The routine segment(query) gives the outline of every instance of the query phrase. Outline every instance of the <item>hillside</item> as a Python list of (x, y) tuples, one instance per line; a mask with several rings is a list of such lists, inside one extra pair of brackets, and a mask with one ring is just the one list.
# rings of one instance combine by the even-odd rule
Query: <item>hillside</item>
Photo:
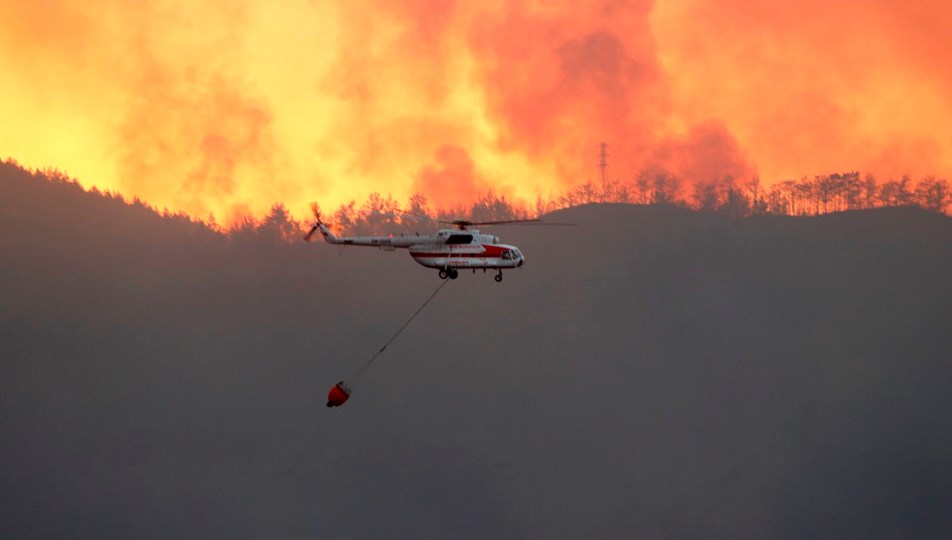
[(492, 231), (527, 254), (527, 265), (496, 284), (489, 275), (464, 273), (448, 285), (376, 363), (341, 410), (323, 407), (328, 387), (369, 358), (440, 283), (435, 272), (419, 267), (406, 254), (288, 242), (260, 235), (227, 237), (190, 223), (31, 176), (9, 166), (0, 169), (0, 441), (0, 538), (324, 538), (631, 538), (935, 538), (952, 528), (952, 335), (949, 331), (952, 265), (952, 219), (916, 209), (896, 208), (804, 218), (774, 217), (735, 219), (661, 206), (595, 205), (561, 211), (547, 218), (579, 223), (571, 228), (497, 227)]

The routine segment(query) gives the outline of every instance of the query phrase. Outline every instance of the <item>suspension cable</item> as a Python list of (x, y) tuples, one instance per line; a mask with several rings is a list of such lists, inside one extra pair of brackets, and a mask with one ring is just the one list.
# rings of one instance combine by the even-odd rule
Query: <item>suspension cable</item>
[(356, 370), (350, 377), (349, 382), (351, 388), (361, 378), (363, 374), (373, 363), (416, 317), (417, 317), (430, 302), (450, 280), (446, 278), (427, 299), (393, 335), (367, 362)]

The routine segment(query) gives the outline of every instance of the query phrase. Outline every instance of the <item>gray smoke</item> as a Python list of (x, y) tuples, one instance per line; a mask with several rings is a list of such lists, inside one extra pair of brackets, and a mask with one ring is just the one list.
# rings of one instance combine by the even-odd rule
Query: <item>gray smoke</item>
[(305, 538), (338, 536), (352, 538), (804, 538), (936, 538), (952, 528), (952, 429), (950, 299), (952, 295), (952, 221), (915, 209), (891, 209), (808, 218), (733, 219), (666, 207), (598, 205), (564, 211), (546, 218), (580, 223), (572, 228), (498, 227), (492, 231), (527, 254), (527, 265), (496, 284), (489, 274), (464, 273), (445, 288), (372, 367), (340, 410), (324, 407), (328, 388), (372, 355), (433, 290), (439, 278), (404, 254), (277, 241), (264, 231), (226, 238), (189, 223), (40, 179), (4, 164), (0, 191), (0, 538)]

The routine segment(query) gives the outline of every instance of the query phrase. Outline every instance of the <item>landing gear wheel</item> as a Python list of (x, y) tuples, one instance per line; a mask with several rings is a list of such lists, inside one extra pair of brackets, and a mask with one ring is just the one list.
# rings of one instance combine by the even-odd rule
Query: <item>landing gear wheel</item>
[(439, 276), (440, 278), (445, 280), (448, 276), (448, 274), (446, 270), (442, 270), (442, 268), (439, 272)]
[(501, 282), (503, 278), (501, 272), (500, 273), (493, 277), (496, 282)]
[(453, 269), (449, 269), (447, 273), (448, 273), (449, 278), (454, 280), (457, 279), (458, 275), (459, 275), (457, 270)]

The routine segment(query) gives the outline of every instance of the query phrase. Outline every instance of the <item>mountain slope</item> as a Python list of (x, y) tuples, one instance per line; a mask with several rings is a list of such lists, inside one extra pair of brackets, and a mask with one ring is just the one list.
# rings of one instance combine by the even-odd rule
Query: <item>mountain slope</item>
[(225, 237), (195, 225), (37, 179), (6, 165), (0, 179), (0, 367), (2, 496), (0, 536), (21, 538), (314, 537), (404, 538), (755, 537), (935, 537), (952, 526), (946, 510), (952, 503), (952, 370), (949, 301), (952, 296), (952, 219), (912, 209), (891, 209), (808, 218), (733, 219), (665, 207), (596, 205), (561, 211), (548, 219), (579, 223), (571, 228), (498, 227), (492, 231), (527, 254), (527, 265), (496, 284), (489, 275), (464, 273), (446, 287), (360, 381), (351, 400), (339, 411), (324, 408), (326, 390), (370, 357), (440, 283), (435, 273), (418, 266), (405, 254), (280, 241), (266, 236)]

